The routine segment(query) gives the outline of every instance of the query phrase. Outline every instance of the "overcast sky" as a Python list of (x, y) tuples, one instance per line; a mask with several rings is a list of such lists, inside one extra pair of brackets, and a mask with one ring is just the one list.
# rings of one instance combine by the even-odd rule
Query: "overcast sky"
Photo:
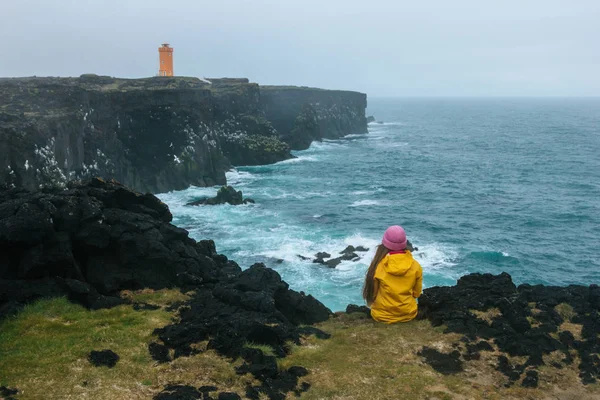
[(287, 84), (362, 91), (377, 96), (600, 96), (600, 0), (360, 0), (161, 0), (45, 0), (0, 0), (0, 35), (3, 39), (0, 61), (0, 76), (78, 76), (84, 72), (123, 77), (143, 77), (155, 75), (158, 69), (158, 46), (166, 41), (174, 47), (175, 74), (202, 77), (245, 77), (262, 84)]

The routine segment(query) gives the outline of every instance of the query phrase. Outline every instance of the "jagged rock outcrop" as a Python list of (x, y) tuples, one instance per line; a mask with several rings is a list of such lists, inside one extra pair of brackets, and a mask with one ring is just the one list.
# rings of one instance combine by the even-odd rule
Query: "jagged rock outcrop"
[(212, 240), (196, 241), (188, 237), (188, 232), (170, 224), (172, 217), (167, 206), (153, 195), (134, 192), (117, 183), (94, 179), (86, 184), (71, 184), (67, 190), (56, 189), (34, 192), (21, 189), (0, 190), (0, 318), (12, 313), (25, 304), (41, 297), (65, 296), (92, 309), (114, 306), (126, 302), (118, 296), (121, 290), (128, 289), (178, 287), (195, 291), (178, 322), (155, 331), (163, 343), (155, 343), (148, 347), (153, 357), (165, 363), (170, 360), (168, 348), (174, 349), (174, 357), (188, 356), (198, 351), (193, 345), (208, 339), (209, 347), (232, 359), (243, 357), (246, 363), (239, 373), (252, 373), (263, 384), (248, 388), (248, 397), (257, 398), (261, 392), (274, 399), (284, 398), (286, 391), (295, 390), (298, 376), (294, 371), (278, 371), (274, 359), (256, 350), (249, 356), (246, 344), (253, 343), (272, 345), (280, 357), (286, 356), (289, 341), (300, 344), (300, 335), (321, 332), (316, 329), (312, 331), (300, 326), (326, 320), (333, 313), (312, 296), (291, 290), (276, 272), (259, 263), (244, 271), (234, 262), (217, 253)]
[(318, 89), (302, 87), (280, 86), (261, 86), (261, 106), (266, 117), (280, 134), (281, 139), (290, 145), (292, 149), (299, 150), (308, 148), (312, 141), (325, 139), (336, 139), (346, 135), (367, 133), (367, 121), (365, 114), (367, 99), (365, 94), (356, 92)]
[[(361, 246), (355, 247), (350, 245), (340, 252), (341, 256), (335, 257), (332, 258), (332, 255), (326, 252), (320, 252), (315, 254), (312, 260), (313, 263), (324, 265), (330, 268), (335, 268), (344, 261), (351, 261), (355, 262), (362, 259), (362, 253), (368, 251), (368, 248)], [(407, 249), (412, 252), (414, 251), (418, 251), (418, 248), (413, 246), (411, 242), (407, 240)], [(296, 255), (301, 259), (305, 261), (309, 260), (312, 258), (301, 255)]]
[(216, 252), (214, 243), (209, 240), (197, 242), (188, 237), (188, 232), (170, 224), (172, 217), (167, 206), (153, 195), (134, 192), (117, 183), (95, 179), (85, 184), (73, 184), (66, 190), (55, 189), (42, 192), (32, 192), (22, 189), (0, 190), (0, 314), (4, 314), (36, 298), (66, 295), (90, 308), (99, 308), (121, 303), (118, 292), (127, 289), (178, 287), (195, 288), (199, 285), (217, 282), (239, 274), (241, 270), (237, 264)]
[(256, 203), (253, 199), (248, 198), (244, 199), (241, 191), (237, 191), (231, 186), (222, 186), (218, 191), (216, 197), (204, 198), (187, 203), (186, 205), (190, 206), (209, 205), (227, 204), (234, 205), (239, 205), (251, 203)]
[(262, 382), (262, 386), (248, 387), (247, 397), (258, 400), (260, 392), (272, 399), (285, 399), (285, 392), (294, 390), (298, 380), (288, 371), (278, 371), (276, 356), (268, 356), (258, 349), (246, 347), (247, 343), (267, 345), (273, 349), (278, 357), (285, 357), (289, 351), (288, 342), (300, 344), (300, 336), (305, 332), (297, 326), (326, 320), (332, 312), (311, 296), (289, 290), (288, 286), (277, 273), (261, 264), (255, 264), (237, 276), (227, 280), (221, 280), (212, 285), (210, 290), (197, 291), (189, 303), (187, 309), (181, 312), (180, 321), (155, 331), (167, 347), (174, 349), (175, 357), (193, 354), (199, 350), (193, 349), (194, 344), (209, 339), (208, 348), (234, 359), (241, 357), (246, 362), (238, 370), (239, 374), (251, 373)]
[[(498, 370), (506, 374), (511, 384), (523, 377), (522, 385), (528, 387), (537, 385), (537, 367), (546, 363), (545, 356), (556, 352), (564, 354), (561, 362), (553, 361), (551, 367), (560, 368), (574, 362), (572, 353), (578, 352), (580, 377), (584, 384), (596, 382), (600, 375), (600, 323), (600, 289), (599, 285), (581, 286), (573, 285), (562, 287), (524, 284), (516, 287), (507, 272), (496, 276), (489, 274), (470, 274), (459, 279), (456, 286), (446, 287), (434, 287), (425, 289), (419, 301), (419, 315), (429, 319), (434, 326), (447, 325), (447, 331), (463, 334), (467, 349), (462, 358), (466, 360), (479, 358), (478, 352), (492, 350), (491, 345), (481, 339), (490, 340), (505, 354), (512, 357), (527, 357), (524, 363), (512, 364), (505, 355), (498, 356)], [(567, 328), (577, 328), (577, 337)]]
[(31, 192), (21, 189), (0, 190), (0, 310), (8, 312), (36, 298), (66, 295), (90, 308), (99, 308), (121, 303), (121, 299), (116, 296), (120, 290), (127, 289), (177, 287), (190, 287), (205, 281), (215, 280), (229, 271), (239, 271), (237, 264), (217, 256), (212, 242), (196, 242), (188, 237), (188, 232), (170, 224), (172, 217), (167, 206), (151, 194), (141, 195), (115, 183), (94, 179), (88, 184), (74, 184), (67, 190), (56, 189), (43, 192)]

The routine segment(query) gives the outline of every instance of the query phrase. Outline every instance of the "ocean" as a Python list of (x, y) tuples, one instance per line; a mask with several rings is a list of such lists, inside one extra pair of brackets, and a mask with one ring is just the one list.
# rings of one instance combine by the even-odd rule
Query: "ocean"
[[(470, 98), (370, 98), (367, 113), (383, 123), (369, 123), (369, 133), (313, 143), (308, 150), (294, 152), (296, 158), (267, 166), (240, 167), (227, 174), (228, 182), (257, 203), (240, 206), (227, 205), (192, 207), (184, 204), (201, 197), (215, 195), (217, 188), (192, 188), (158, 195), (171, 208), (175, 225), (187, 229), (194, 239), (215, 239), (217, 250), (246, 268), (258, 261), (278, 271), (291, 288), (311, 294), (335, 311), (342, 310), (350, 303), (363, 304), (360, 293), (365, 272), (384, 231), (389, 225), (402, 224), (409, 239), (419, 249), (413, 254), (424, 269), (424, 286), (451, 285), (462, 275), (473, 272), (492, 273), (508, 272), (516, 283), (563, 285), (600, 283), (600, 99), (552, 98), (545, 99), (521, 98), (478, 99)], [(333, 269), (301, 259), (325, 250), (335, 256), (348, 245), (361, 245), (370, 249), (359, 262), (345, 261)]]

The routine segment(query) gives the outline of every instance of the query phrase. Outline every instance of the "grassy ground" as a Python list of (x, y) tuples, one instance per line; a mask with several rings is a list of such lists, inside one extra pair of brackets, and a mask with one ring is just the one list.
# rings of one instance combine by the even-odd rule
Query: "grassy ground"
[[(377, 323), (358, 314), (347, 315), (343, 314), (317, 326), (332, 334), (333, 338), (329, 340), (307, 339), (304, 346), (297, 347), (291, 356), (281, 361), (281, 366), (302, 365), (312, 372), (305, 378), (313, 387), (301, 398), (308, 399), (395, 399), (400, 398), (423, 399), (570, 399), (585, 400), (600, 399), (600, 384), (583, 386), (578, 378), (577, 359), (571, 369), (539, 368), (539, 389), (524, 389), (518, 385), (508, 388), (504, 386), (509, 380), (495, 369), (497, 356), (501, 354), (493, 344), (495, 352), (482, 352), (481, 360), (464, 362), (465, 371), (455, 375), (443, 375), (436, 372), (419, 357), (416, 353), (425, 345), (447, 353), (456, 348), (464, 352), (464, 347), (459, 341), (460, 335), (442, 333), (443, 328), (432, 328), (428, 321), (412, 321), (408, 323), (389, 325)], [(546, 362), (560, 358), (556, 353), (545, 357)], [(513, 358), (513, 362), (524, 361)], [(483, 315), (484, 320), (490, 315)]]
[[(108, 310), (89, 311), (64, 299), (43, 300), (29, 306), (16, 317), (0, 323), (0, 384), (21, 389), (18, 399), (150, 399), (167, 384), (214, 385), (222, 391), (233, 391), (242, 395), (247, 383), (253, 382), (252, 376), (237, 376), (234, 368), (240, 361), (233, 364), (209, 350), (192, 357), (180, 358), (168, 364), (157, 364), (149, 356), (147, 345), (153, 340), (152, 331), (171, 322), (177, 313), (165, 311), (166, 306), (187, 297), (176, 290), (146, 291), (122, 293), (124, 297), (161, 306), (157, 311), (135, 311), (128, 304)], [(338, 316), (318, 326), (333, 335), (328, 341), (310, 337), (304, 340), (303, 346), (294, 347), (291, 356), (280, 360), (281, 369), (300, 364), (309, 369), (310, 374), (301, 380), (311, 383), (312, 388), (301, 396), (305, 399), (392, 399), (400, 398), (423, 399), (600, 399), (600, 385), (583, 386), (579, 382), (576, 369), (540, 368), (540, 385), (539, 389), (504, 388), (507, 378), (494, 369), (498, 352), (482, 353), (482, 360), (465, 362), (465, 372), (447, 376), (437, 373), (415, 353), (424, 345), (448, 352), (457, 346), (459, 335), (446, 334), (423, 321), (392, 325), (378, 324), (357, 314)], [(121, 357), (115, 368), (93, 367), (86, 359), (90, 350), (112, 349)], [(269, 348), (248, 343), (248, 347), (257, 347), (269, 353)]]
[[(18, 388), (20, 392), (18, 399), (149, 399), (169, 383), (191, 384), (195, 386), (214, 385), (221, 389), (242, 393), (250, 377), (240, 377), (235, 374), (233, 365), (212, 351), (207, 351), (195, 357), (180, 358), (169, 364), (157, 364), (150, 357), (147, 346), (152, 340), (152, 330), (167, 325), (176, 316), (163, 308), (153, 311), (134, 311), (131, 305), (125, 305), (106, 310), (89, 311), (62, 298), (40, 301), (29, 306), (16, 317), (2, 322), (0, 326), (0, 384)], [(146, 290), (138, 293), (127, 292), (124, 296), (149, 303), (164, 306), (187, 298), (179, 292), (166, 290), (154, 292)], [(92, 366), (87, 359), (89, 351), (111, 349), (120, 356), (120, 360), (114, 368)]]

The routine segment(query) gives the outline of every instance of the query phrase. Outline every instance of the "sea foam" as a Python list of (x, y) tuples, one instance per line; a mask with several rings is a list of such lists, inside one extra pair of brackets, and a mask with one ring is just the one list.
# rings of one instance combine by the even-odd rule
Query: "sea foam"
[(384, 205), (384, 202), (376, 200), (368, 199), (364, 199), (366, 200), (361, 200), (353, 202), (350, 206), (350, 207), (354, 207), (373, 206), (380, 206)]

